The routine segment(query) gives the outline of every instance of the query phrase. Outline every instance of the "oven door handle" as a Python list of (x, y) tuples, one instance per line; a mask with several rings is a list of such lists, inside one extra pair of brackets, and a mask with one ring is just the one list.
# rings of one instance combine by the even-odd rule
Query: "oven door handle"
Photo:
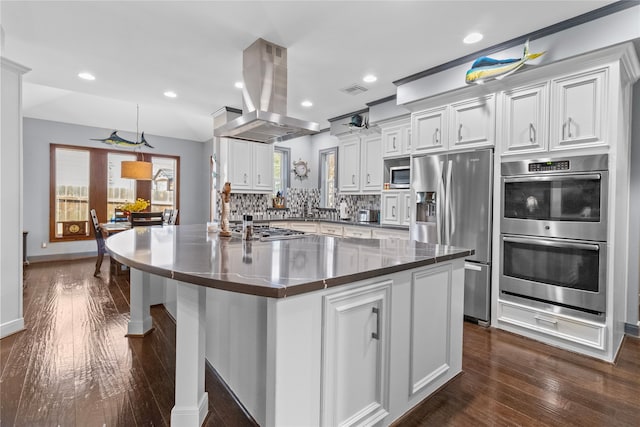
[(503, 178), (505, 183), (523, 182), (542, 181), (565, 181), (574, 180), (578, 178), (583, 179), (597, 180), (601, 180), (602, 178), (601, 174), (596, 173), (594, 174), (574, 174), (560, 175), (538, 176), (514, 177), (513, 178), (507, 177)]
[(549, 246), (562, 248), (579, 249), (595, 251), (599, 251), (600, 249), (599, 245), (595, 244), (578, 243), (568, 242), (560, 242), (556, 240), (551, 240), (535, 238), (503, 237), (503, 241), (507, 242), (529, 244), (543, 246)]

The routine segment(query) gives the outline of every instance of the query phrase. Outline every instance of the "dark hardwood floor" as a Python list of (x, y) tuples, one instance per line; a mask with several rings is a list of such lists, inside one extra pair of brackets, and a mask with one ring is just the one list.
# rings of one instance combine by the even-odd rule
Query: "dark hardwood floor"
[[(93, 277), (94, 259), (60, 263), (33, 264), (26, 269), (24, 309), (27, 330), (0, 340), (0, 426), (168, 426), (174, 398), (175, 346), (175, 325), (162, 306), (152, 308), (155, 330), (145, 338), (125, 338), (129, 309), (129, 294), (127, 276), (119, 276), (108, 282), (108, 261), (102, 268), (103, 279)], [(550, 347), (532, 340), (491, 328), (486, 329), (465, 322), (463, 373), (397, 423), (401, 426), (640, 426), (640, 339), (627, 338), (614, 365)], [(208, 369), (206, 376), (210, 412), (206, 426), (249, 426), (255, 424), (242, 410), (213, 371)]]

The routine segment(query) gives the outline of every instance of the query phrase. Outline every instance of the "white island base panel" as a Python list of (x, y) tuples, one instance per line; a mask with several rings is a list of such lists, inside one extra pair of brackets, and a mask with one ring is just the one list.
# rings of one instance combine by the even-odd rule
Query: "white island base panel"
[(284, 298), (267, 298), (212, 289), (206, 289), (206, 357), (261, 426), (320, 426), (390, 424), (461, 372), (464, 274), (464, 259), (457, 259), (323, 290)]

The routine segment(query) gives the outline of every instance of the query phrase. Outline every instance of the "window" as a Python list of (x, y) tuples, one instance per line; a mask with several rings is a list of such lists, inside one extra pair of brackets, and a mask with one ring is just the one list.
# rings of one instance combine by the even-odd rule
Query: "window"
[(337, 185), (337, 147), (320, 151), (320, 179), (320, 207), (329, 208), (335, 208), (336, 206), (335, 200)]
[(274, 159), (273, 163), (274, 167), (273, 180), (273, 189), (274, 193), (280, 192), (283, 196), (285, 191), (289, 186), (289, 179), (290, 171), (289, 167), (290, 149), (281, 147), (274, 147)]
[(141, 160), (141, 154), (124, 151), (50, 144), (51, 174), (50, 195), (49, 236), (51, 242), (73, 240), (92, 239), (91, 232), (89, 210), (95, 208), (99, 221), (105, 222), (114, 217), (115, 208), (128, 201), (133, 201), (138, 197), (151, 201), (151, 211), (160, 211), (166, 208), (178, 208), (178, 199), (179, 156), (152, 155), (154, 179), (150, 181), (138, 181), (120, 178), (120, 167), (123, 160)]

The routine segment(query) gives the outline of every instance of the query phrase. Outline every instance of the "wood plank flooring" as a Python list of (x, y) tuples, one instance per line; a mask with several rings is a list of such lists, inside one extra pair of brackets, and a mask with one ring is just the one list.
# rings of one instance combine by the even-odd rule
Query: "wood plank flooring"
[[(70, 262), (33, 264), (26, 269), (24, 309), (27, 330), (0, 340), (0, 426), (168, 426), (174, 398), (175, 348), (175, 325), (162, 306), (152, 308), (155, 331), (144, 338), (125, 338), (129, 313), (129, 285), (125, 275), (108, 281), (108, 261), (103, 268), (103, 278), (93, 278), (94, 259)], [(465, 323), (463, 373), (432, 397), (422, 403), (395, 425), (404, 426), (640, 426), (640, 339), (627, 337), (615, 366), (561, 350), (506, 332)], [(210, 413), (205, 426), (252, 426), (256, 423), (245, 414), (213, 370), (207, 368), (206, 379)]]

